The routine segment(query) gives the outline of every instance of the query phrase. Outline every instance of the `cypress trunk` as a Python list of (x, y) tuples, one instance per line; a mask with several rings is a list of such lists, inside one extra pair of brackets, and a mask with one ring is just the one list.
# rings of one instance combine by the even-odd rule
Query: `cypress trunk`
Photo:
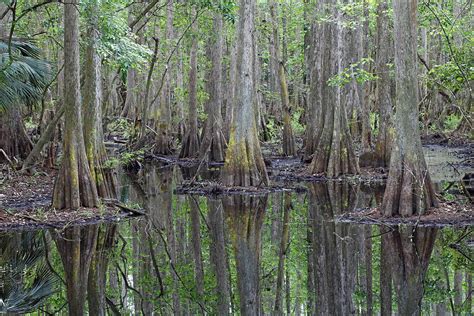
[[(313, 117), (318, 119), (315, 132), (307, 135), (312, 138), (307, 141), (309, 146), (315, 150), (313, 154), (310, 169), (311, 174), (324, 174), (329, 177), (336, 177), (343, 174), (355, 174), (359, 172), (359, 167), (352, 146), (352, 141), (348, 126), (345, 105), (345, 96), (346, 88), (339, 86), (333, 87), (328, 84), (329, 79), (348, 66), (345, 52), (346, 48), (344, 44), (347, 39), (347, 31), (343, 26), (343, 13), (328, 2), (322, 1), (321, 5), (325, 12), (336, 18), (336, 21), (323, 22), (317, 29), (323, 34), (319, 38), (321, 42), (321, 51), (312, 59), (320, 63), (321, 69), (318, 75), (314, 69), (312, 73), (310, 87), (315, 106)], [(333, 51), (337, 52), (335, 57)]]
[(239, 19), (237, 33), (237, 67), (235, 93), (232, 106), (233, 112), (229, 140), (222, 177), (223, 183), (229, 186), (257, 186), (262, 184), (268, 184), (268, 178), (258, 138), (255, 117), (256, 112), (255, 69), (255, 8), (256, 4), (255, 0), (240, 0)]
[(63, 142), (63, 154), (61, 168), (55, 182), (52, 206), (57, 209), (85, 207), (96, 207), (98, 204), (98, 195), (96, 185), (90, 169), (86, 153), (83, 135), (81, 107), (80, 82), (79, 27), (79, 13), (77, 9), (78, 4), (78, 0), (73, 0), (64, 4), (64, 46), (65, 56), (64, 77), (65, 117), (65, 128)]
[(272, 20), (273, 36), (273, 42), (276, 58), (275, 72), (278, 78), (280, 91), (283, 126), (283, 135), (282, 139), (283, 151), (283, 156), (296, 156), (296, 146), (291, 123), (291, 111), (287, 80), (284, 67), (284, 62), (281, 56), (278, 31), (278, 23), (277, 18), (278, 14), (275, 2), (271, 0), (270, 5), (270, 11)]
[(225, 139), (222, 129), (223, 120), (221, 110), (223, 102), (222, 81), (222, 61), (224, 40), (223, 27), (223, 17), (216, 12), (213, 23), (216, 37), (211, 37), (208, 49), (208, 54), (212, 65), (209, 75), (208, 82), (209, 100), (206, 108), (207, 118), (203, 133), (201, 146), (199, 155), (201, 159), (207, 154), (209, 161), (215, 161), (220, 162), (224, 161)]
[(200, 141), (198, 133), (197, 110), (197, 58), (198, 48), (197, 25), (197, 21), (195, 21), (192, 26), (192, 43), (190, 55), (189, 89), (189, 98), (188, 121), (187, 128), (179, 157), (183, 158), (198, 157), (200, 146)]
[(395, 57), (396, 93), (395, 133), (395, 139), (391, 154), (390, 169), (382, 205), (382, 211), (385, 216), (403, 215), (401, 216), (422, 215), (429, 208), (438, 205), (422, 150), (419, 126), (416, 52), (417, 34), (417, 24), (416, 20), (417, 10), (417, 0), (397, 0), (393, 1), (394, 17)]

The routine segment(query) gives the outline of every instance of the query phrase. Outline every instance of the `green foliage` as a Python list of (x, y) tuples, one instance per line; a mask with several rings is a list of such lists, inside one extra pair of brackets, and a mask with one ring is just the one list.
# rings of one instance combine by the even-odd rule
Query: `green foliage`
[(145, 150), (143, 149), (141, 149), (137, 151), (127, 152), (122, 153), (120, 157), (120, 163), (126, 166), (135, 161), (139, 161), (143, 159), (143, 154), (144, 156)]
[(343, 86), (349, 83), (354, 80), (359, 84), (361, 84), (370, 81), (376, 80), (377, 76), (374, 74), (365, 70), (363, 66), (374, 61), (370, 58), (362, 58), (361, 60), (351, 65), (338, 74), (332, 77), (328, 81), (328, 86)]
[(117, 67), (122, 70), (126, 70), (130, 68), (139, 68), (144, 65), (152, 54), (152, 51), (145, 45), (138, 44), (138, 38), (136, 34), (131, 32), (128, 24), (128, 20), (127, 10), (123, 10), (124, 1), (118, 0), (100, 2), (100, 12), (88, 12), (88, 10), (92, 10), (90, 1), (84, 3), (85, 9), (89, 14), (89, 18), (91, 14), (98, 14), (98, 24), (100, 35), (100, 44), (98, 48), (99, 54), (104, 58), (105, 62), (113, 67)]
[(301, 119), (300, 120), (301, 117), (304, 113), (304, 109), (300, 107), (298, 107), (292, 114), (292, 118), (291, 122), (292, 128), (295, 134), (297, 135), (301, 135), (303, 134), (305, 130), (305, 126), (300, 123)]
[(450, 132), (455, 131), (462, 119), (462, 116), (454, 113), (447, 116), (444, 122), (444, 125), (445, 131)]
[(113, 133), (117, 133), (128, 139), (128, 138), (132, 136), (134, 128), (134, 124), (130, 121), (126, 119), (122, 118), (114, 120), (113, 121), (107, 124), (107, 129), (108, 131)]

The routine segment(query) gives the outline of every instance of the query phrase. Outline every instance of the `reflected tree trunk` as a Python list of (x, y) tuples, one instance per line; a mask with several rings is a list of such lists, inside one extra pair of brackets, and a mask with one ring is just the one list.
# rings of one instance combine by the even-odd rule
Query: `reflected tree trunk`
[(204, 273), (201, 244), (201, 225), (200, 220), (199, 197), (195, 196), (189, 196), (188, 201), (190, 205), (191, 231), (192, 253), (193, 254), (196, 289), (198, 297), (198, 301), (201, 301), (204, 295)]
[(97, 240), (98, 226), (90, 226), (82, 227), (76, 226), (67, 229), (61, 234), (55, 235), (55, 240), (60, 257), (64, 267), (69, 315), (76, 316), (81, 316), (85, 314), (85, 304), (87, 297), (87, 289), (90, 267), (94, 253)]
[(230, 315), (230, 296), (229, 273), (227, 266), (227, 256), (225, 244), (225, 238), (224, 217), (222, 203), (220, 200), (215, 200), (208, 198), (207, 202), (208, 208), (208, 220), (209, 222), (211, 239), (210, 254), (211, 261), (216, 278), (217, 284), (216, 291), (218, 299), (217, 300), (217, 308), (216, 310), (218, 315)]
[(283, 286), (285, 267), (285, 260), (287, 256), (287, 252), (289, 248), (289, 225), (291, 206), (291, 193), (284, 193), (284, 203), (283, 207), (284, 211), (283, 216), (283, 223), (281, 232), (281, 236), (279, 250), (279, 256), (277, 276), (276, 285), (274, 310), (275, 314), (283, 314)]
[(391, 268), (396, 294), (397, 292), (398, 312), (401, 315), (421, 315), (421, 303), (424, 291), (423, 284), (436, 237), (437, 232), (437, 228), (429, 228), (397, 227), (389, 234), (388, 243), (391, 260)]
[(352, 188), (348, 184), (326, 183), (316, 183), (309, 186), (309, 212), (313, 223), (312, 246), (314, 265), (314, 271), (315, 289), (314, 293), (315, 311), (312, 315), (355, 315), (355, 307), (352, 300), (356, 285), (356, 270), (354, 265), (356, 248), (359, 243), (355, 243), (356, 238), (355, 233), (347, 224), (337, 226), (333, 220), (335, 215), (339, 215), (347, 211), (352, 211), (356, 206), (358, 187)]
[(371, 238), (372, 226), (364, 226), (365, 232), (365, 254), (366, 282), (365, 286), (366, 290), (366, 295), (367, 315), (373, 315), (373, 297), (372, 280), (373, 276), (372, 265), (372, 240)]
[(390, 256), (389, 245), (390, 239), (388, 235), (390, 228), (380, 227), (381, 240), (380, 261), (380, 297), (381, 315), (392, 315), (392, 288), (391, 265), (391, 261)]
[(223, 205), (227, 220), (233, 247), (237, 271), (237, 285), (240, 298), (240, 311), (241, 315), (250, 316), (262, 315), (263, 313), (261, 306), (260, 287), (261, 233), (266, 205), (267, 201), (267, 197), (242, 196), (235, 195), (223, 197)]
[(87, 294), (89, 313), (91, 315), (103, 316), (106, 315), (106, 292), (107, 274), (109, 259), (114, 246), (117, 226), (114, 224), (105, 224), (99, 228), (95, 251), (92, 260), (88, 277)]

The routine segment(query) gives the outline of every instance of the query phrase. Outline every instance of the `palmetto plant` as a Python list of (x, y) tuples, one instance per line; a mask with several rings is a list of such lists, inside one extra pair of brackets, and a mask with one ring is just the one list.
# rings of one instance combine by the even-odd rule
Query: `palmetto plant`
[(48, 84), (51, 77), (51, 66), (47, 61), (40, 59), (40, 50), (30, 42), (13, 40), (10, 44), (8, 42), (0, 40), (0, 110), (12, 105), (19, 104), (31, 104), (37, 101), (41, 98), (43, 91)]
[(45, 245), (36, 232), (26, 232), (19, 235), (9, 234), (0, 235), (0, 314), (5, 313), (24, 313), (32, 311), (40, 305), (43, 300), (54, 293), (57, 280), (55, 276), (45, 263), (44, 259), (45, 253)]

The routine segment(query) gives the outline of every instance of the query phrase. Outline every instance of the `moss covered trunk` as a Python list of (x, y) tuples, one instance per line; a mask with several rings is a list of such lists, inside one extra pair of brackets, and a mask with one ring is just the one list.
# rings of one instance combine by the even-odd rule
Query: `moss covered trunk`
[(63, 152), (61, 168), (55, 182), (52, 206), (56, 209), (86, 207), (94, 207), (98, 205), (98, 196), (95, 182), (90, 170), (85, 148), (83, 135), (81, 107), (80, 85), (79, 38), (79, 14), (77, 8), (79, 1), (75, 0), (64, 4), (64, 46), (65, 56), (64, 77), (65, 109), (65, 128), (63, 142)]
[(268, 177), (257, 135), (257, 131), (255, 119), (256, 107), (256, 92), (254, 70), (255, 72), (255, 8), (256, 5), (255, 0), (241, 0), (240, 3), (238, 29), (237, 30), (237, 67), (235, 93), (233, 100), (232, 108), (233, 112), (229, 140), (222, 177), (223, 183), (230, 186), (255, 186), (268, 183)]
[(416, 20), (417, 0), (396, 0), (393, 2), (394, 16), (395, 62), (396, 88), (395, 138), (391, 156), (390, 169), (382, 205), (382, 211), (385, 216), (403, 215), (401, 216), (422, 215), (428, 208), (438, 206), (434, 190), (423, 154), (419, 128), (418, 100), (416, 51), (417, 35), (417, 24)]

